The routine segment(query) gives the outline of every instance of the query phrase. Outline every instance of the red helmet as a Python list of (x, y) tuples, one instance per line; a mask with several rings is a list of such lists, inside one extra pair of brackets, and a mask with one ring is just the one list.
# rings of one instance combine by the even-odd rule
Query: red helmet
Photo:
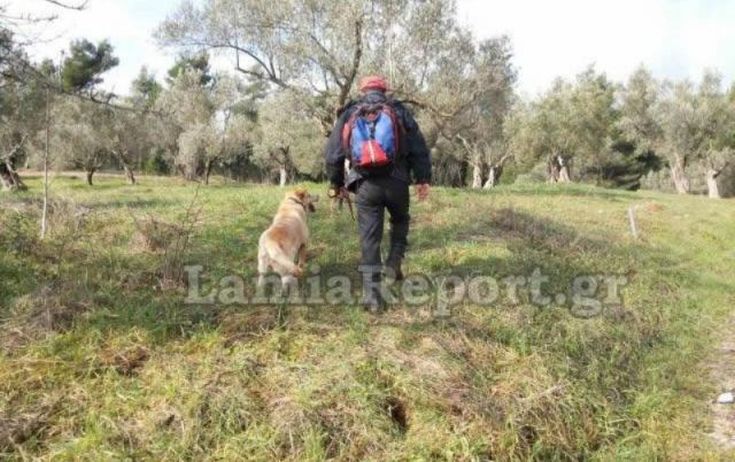
[(359, 91), (364, 92), (371, 90), (376, 90), (384, 92), (388, 90), (388, 83), (385, 77), (378, 75), (365, 76), (367, 77), (362, 78), (359, 84)]

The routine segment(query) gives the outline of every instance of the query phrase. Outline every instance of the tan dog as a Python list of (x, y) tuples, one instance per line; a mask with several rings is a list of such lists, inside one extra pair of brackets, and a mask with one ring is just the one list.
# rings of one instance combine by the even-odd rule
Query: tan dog
[[(296, 284), (296, 279), (302, 275), (306, 261), (306, 247), (309, 237), (309, 231), (307, 225), (307, 212), (315, 212), (314, 203), (318, 201), (318, 196), (311, 196), (305, 189), (299, 189), (287, 194), (281, 203), (270, 227), (260, 236), (258, 248), (258, 286), (262, 286), (265, 282), (264, 276), (271, 269), (280, 275), (283, 288)], [(298, 265), (294, 262), (298, 256)]]

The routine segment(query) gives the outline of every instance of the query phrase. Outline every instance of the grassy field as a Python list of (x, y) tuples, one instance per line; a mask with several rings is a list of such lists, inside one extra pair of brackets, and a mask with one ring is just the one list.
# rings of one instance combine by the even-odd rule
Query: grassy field
[[(711, 427), (708, 403), (718, 390), (706, 371), (711, 352), (724, 333), (720, 327), (735, 314), (735, 202), (639, 192), (633, 193), (579, 186), (516, 186), (481, 192), (437, 188), (428, 202), (414, 205), (407, 272), (438, 276), (528, 277), (537, 269), (550, 278), (543, 287), (548, 293), (570, 295), (572, 281), (583, 274), (627, 278), (620, 303), (605, 303), (596, 316), (584, 316), (568, 304), (535, 305), (528, 291), (519, 290), (516, 297), (504, 290), (490, 307), (462, 300), (447, 317), (436, 317), (432, 300), (419, 307), (400, 305), (377, 317), (353, 305), (254, 306), (235, 304), (188, 304), (181, 269), (184, 264), (203, 265), (203, 294), (229, 274), (245, 278), (245, 294), (252, 295), (257, 239), (268, 224), (284, 192), (274, 187), (218, 184), (201, 188), (172, 179), (142, 177), (140, 185), (127, 187), (121, 177), (99, 177), (94, 187), (85, 186), (83, 176), (66, 176), (54, 179), (50, 237), (38, 241), (40, 179), (28, 178), (29, 191), (0, 198), (0, 459), (107, 460), (541, 460), (724, 460), (735, 456), (716, 447), (705, 435)], [(310, 220), (312, 235), (309, 268), (325, 277), (343, 274), (355, 278), (358, 252), (356, 230), (347, 212), (330, 212), (325, 203)], [(641, 239), (630, 237), (626, 212), (636, 205)], [(306, 185), (313, 192), (324, 193), (323, 185)], [(608, 299), (603, 287), (595, 296)]]

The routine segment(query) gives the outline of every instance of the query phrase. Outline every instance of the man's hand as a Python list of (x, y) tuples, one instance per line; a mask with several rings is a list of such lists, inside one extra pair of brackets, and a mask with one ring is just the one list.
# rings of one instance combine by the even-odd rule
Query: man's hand
[(347, 189), (343, 186), (341, 187), (331, 187), (328, 191), (328, 197), (332, 199), (349, 199), (349, 193)]
[(355, 220), (355, 216), (352, 203), (352, 199), (350, 198), (350, 194), (346, 187), (336, 187), (332, 186), (328, 191), (328, 196), (332, 201), (332, 205), (331, 207), (334, 211), (337, 206), (341, 211), (343, 202), (347, 202), (352, 219)]
[(423, 201), (427, 199), (429, 195), (430, 189), (430, 185), (427, 183), (419, 183), (421, 184), (416, 184), (415, 187), (416, 193), (419, 201)]

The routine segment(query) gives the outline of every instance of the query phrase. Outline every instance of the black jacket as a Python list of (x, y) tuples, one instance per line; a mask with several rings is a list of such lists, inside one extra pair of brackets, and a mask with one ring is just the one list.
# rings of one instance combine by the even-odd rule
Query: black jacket
[[(423, 135), (409, 110), (399, 101), (387, 98), (383, 92), (375, 91), (366, 94), (361, 100), (352, 102), (346, 106), (339, 116), (334, 128), (329, 136), (325, 149), (327, 175), (333, 187), (340, 187), (345, 185), (344, 170), (344, 162), (348, 155), (342, 144), (342, 133), (344, 125), (350, 117), (358, 104), (364, 102), (372, 104), (387, 102), (393, 107), (402, 124), (403, 130), (399, 137), (399, 145), (396, 159), (389, 172), (382, 172), (382, 174), (390, 174), (407, 182), (411, 183), (411, 175), (416, 183), (430, 183), (432, 172), (430, 154)], [(356, 169), (352, 169), (348, 185), (357, 179), (364, 178), (374, 174)]]

